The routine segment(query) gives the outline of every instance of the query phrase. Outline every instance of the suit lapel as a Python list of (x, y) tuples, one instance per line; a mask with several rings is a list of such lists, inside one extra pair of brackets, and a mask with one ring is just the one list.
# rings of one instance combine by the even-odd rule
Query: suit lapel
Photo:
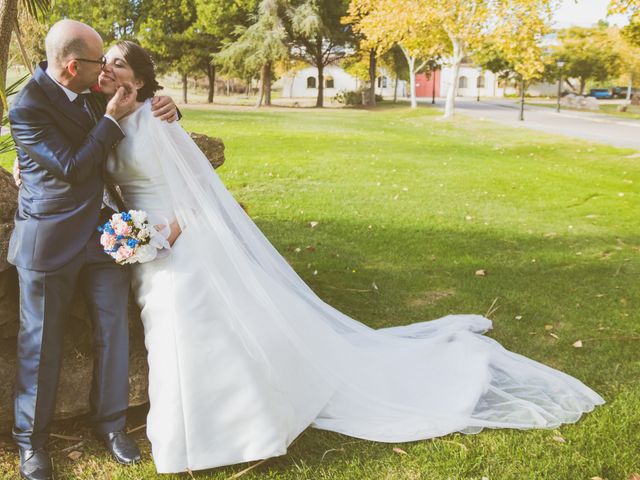
[(93, 127), (92, 123), (89, 119), (88, 114), (79, 106), (71, 102), (64, 92), (46, 73), (47, 62), (41, 62), (36, 69), (34, 76), (34, 80), (42, 89), (51, 101), (54, 106), (66, 117), (73, 122), (84, 131), (87, 132)]

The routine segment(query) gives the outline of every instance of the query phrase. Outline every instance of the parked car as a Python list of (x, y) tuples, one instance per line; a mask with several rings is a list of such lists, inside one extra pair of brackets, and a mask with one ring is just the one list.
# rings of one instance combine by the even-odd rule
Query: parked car
[(614, 97), (610, 90), (605, 88), (593, 88), (595, 89), (591, 89), (589, 94), (587, 95), (598, 99), (610, 99), (614, 98)]
[[(614, 97), (615, 98), (622, 99), (626, 99), (627, 97), (628, 87), (622, 87), (618, 86), (620, 87), (615, 87), (612, 89), (612, 93)], [(636, 95), (640, 92), (637, 88), (632, 88), (631, 91), (631, 95)]]

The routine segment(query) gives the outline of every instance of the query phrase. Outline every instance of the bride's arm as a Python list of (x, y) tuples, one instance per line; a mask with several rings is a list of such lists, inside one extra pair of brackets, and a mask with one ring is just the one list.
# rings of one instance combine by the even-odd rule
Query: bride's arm
[[(175, 220), (170, 224), (168, 226), (169, 230), (169, 234), (166, 239), (170, 246), (174, 246), (173, 245), (182, 232), (182, 230), (177, 220)], [(161, 231), (168, 227), (166, 225), (155, 225), (155, 230)]]

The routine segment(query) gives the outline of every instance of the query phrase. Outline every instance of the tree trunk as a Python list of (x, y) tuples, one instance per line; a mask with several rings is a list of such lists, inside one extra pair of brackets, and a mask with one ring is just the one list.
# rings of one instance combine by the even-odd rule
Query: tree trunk
[(586, 84), (586, 80), (584, 78), (580, 78), (580, 89), (579, 94), (582, 95), (584, 94), (584, 89)]
[(22, 37), (20, 31), (17, 19), (16, 20), (14, 28), (14, 31), (16, 38), (23, 60), (32, 76), (34, 72), (34, 66), (26, 51)]
[(374, 107), (376, 103), (375, 94), (376, 68), (377, 61), (375, 49), (371, 48), (369, 54), (369, 80), (370, 84), (369, 95), (369, 99), (368, 104)]
[(521, 91), (520, 111), (520, 115), (519, 119), (520, 121), (524, 121), (524, 114), (525, 98), (526, 86), (524, 78), (522, 78), (520, 87)]
[(187, 95), (188, 83), (188, 78), (186, 74), (183, 74), (182, 79), (182, 89), (183, 103), (186, 104), (188, 103)]
[(318, 94), (316, 103), (316, 107), (323, 108), (324, 92), (324, 65), (322, 64), (322, 60), (320, 60), (317, 65), (318, 71)]
[(266, 70), (265, 74), (264, 101), (265, 106), (271, 106), (271, 85), (272, 81), (271, 76), (272, 69), (271, 62), (267, 62)]
[(207, 69), (207, 74), (209, 82), (208, 99), (207, 98), (208, 103), (213, 103), (214, 101), (215, 88), (216, 74), (215, 66), (211, 64), (208, 64)]
[(626, 100), (629, 101), (631, 100), (631, 97), (633, 85), (633, 74), (630, 73), (629, 76), (628, 85), (627, 89)]
[(432, 85), (432, 104), (435, 104), (436, 88), (436, 75), (437, 69), (434, 69), (432, 73), (433, 78)]
[(461, 63), (464, 55), (463, 46), (461, 39), (452, 36), (451, 40), (453, 45), (453, 66), (452, 70), (453, 76), (448, 90), (445, 108), (444, 118), (452, 118), (455, 112), (455, 99), (457, 92)]
[(270, 90), (271, 84), (271, 62), (265, 62), (261, 68), (260, 76), (258, 97), (256, 103), (256, 108), (258, 108), (263, 104), (263, 99), (265, 105), (270, 106), (271, 104), (271, 94)]
[(260, 77), (259, 81), (258, 92), (255, 107), (258, 108), (262, 105), (262, 101), (264, 97), (265, 85), (265, 75), (266, 77), (265, 71), (266, 63), (262, 65), (260, 72)]
[(397, 101), (397, 93), (399, 81), (399, 79), (398, 75), (396, 75), (394, 85), (394, 92), (393, 103), (396, 103)]
[[(18, 0), (1, 0), (0, 3), (0, 90), (5, 91), (6, 87), (6, 77), (8, 65), (9, 49), (12, 30), (17, 18), (18, 4)], [(4, 106), (0, 101), (0, 118), (2, 118), (4, 111)]]
[(410, 90), (411, 108), (417, 108), (416, 90), (415, 73), (415, 62), (416, 58), (410, 55), (408, 50), (401, 46), (400, 47), (406, 58), (409, 70), (410, 86)]

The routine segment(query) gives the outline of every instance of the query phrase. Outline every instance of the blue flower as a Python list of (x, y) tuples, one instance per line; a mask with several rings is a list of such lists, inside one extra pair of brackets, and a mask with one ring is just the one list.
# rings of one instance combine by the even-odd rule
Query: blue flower
[(115, 234), (115, 232), (113, 228), (110, 225), (104, 228), (104, 229), (107, 233), (111, 235)]
[(137, 246), (138, 242), (137, 240), (133, 238), (129, 238), (127, 241), (127, 245), (131, 248), (135, 248)]
[(126, 222), (130, 221), (131, 220), (131, 216), (130, 214), (126, 212), (122, 212), (121, 215), (122, 220)]
[(119, 241), (125, 238), (123, 235), (117, 235), (116, 238), (117, 241)]

